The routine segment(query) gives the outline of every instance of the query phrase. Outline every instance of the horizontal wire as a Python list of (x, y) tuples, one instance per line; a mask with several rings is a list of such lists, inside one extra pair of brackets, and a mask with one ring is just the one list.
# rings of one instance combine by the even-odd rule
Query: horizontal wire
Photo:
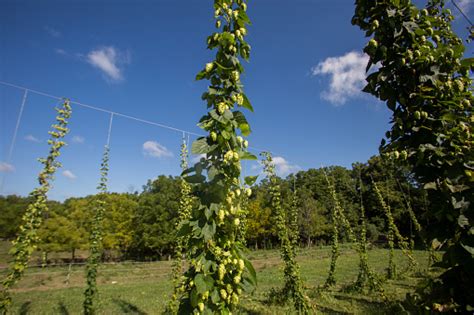
[[(96, 106), (83, 103), (76, 101), (71, 100), (70, 103), (73, 104), (101, 112), (103, 112), (132, 120), (166, 129), (178, 132), (196, 136), (200, 137), (204, 137), (204, 135), (171, 126), (159, 123), (129, 115), (109, 110)], [(40, 91), (32, 89), (0, 80), (0, 84), (11, 87), (23, 90), (32, 93), (44, 96), (54, 99), (61, 100), (65, 98), (53, 95)], [(269, 150), (262, 149), (251, 146), (249, 146), (248, 149), (253, 151), (260, 152), (269, 152), (275, 155), (276, 153)]]

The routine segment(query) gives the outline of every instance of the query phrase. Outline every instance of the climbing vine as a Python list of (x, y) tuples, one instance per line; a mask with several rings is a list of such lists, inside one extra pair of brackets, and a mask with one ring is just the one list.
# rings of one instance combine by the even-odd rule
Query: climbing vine
[(394, 260), (394, 248), (396, 243), (406, 257), (408, 257), (411, 266), (416, 266), (417, 264), (410, 251), (408, 242), (405, 237), (400, 234), (399, 230), (394, 221), (390, 206), (386, 204), (386, 203), (380, 190), (374, 180), (372, 178), (372, 186), (375, 193), (377, 199), (383, 211), (387, 221), (388, 231), (389, 257), (389, 263), (387, 275), (388, 279), (394, 279), (396, 276), (396, 268)]
[(14, 285), (21, 279), (27, 267), (31, 256), (39, 244), (38, 230), (41, 225), (43, 220), (42, 215), (47, 209), (47, 194), (51, 187), (51, 182), (57, 169), (62, 165), (56, 160), (60, 155), (60, 149), (67, 144), (62, 140), (70, 130), (66, 127), (72, 111), (69, 100), (65, 99), (60, 108), (55, 108), (58, 114), (56, 118), (56, 123), (52, 125), (52, 131), (48, 131), (51, 137), (48, 141), (50, 148), (48, 156), (38, 160), (44, 166), (38, 177), (39, 187), (35, 189), (29, 194), (33, 201), (27, 208), (22, 220), (17, 237), (13, 242), (10, 252), (13, 256), (13, 261), (9, 268), (9, 272), (6, 278), (2, 281), (3, 288), (1, 292), (0, 311), (3, 314), (7, 312), (11, 303), (10, 289)]
[(359, 172), (359, 188), (358, 186), (360, 197), (360, 222), (361, 229), (359, 239), (359, 271), (357, 279), (353, 286), (353, 290), (361, 292), (365, 287), (368, 287), (369, 291), (378, 291), (382, 298), (386, 299), (385, 293), (381, 281), (371, 268), (370, 268), (368, 260), (368, 253), (367, 230), (367, 222), (365, 214), (365, 210), (363, 202), (363, 189), (362, 180)]
[(382, 142), (381, 152), (389, 152), (396, 159), (409, 165), (417, 180), (427, 191), (431, 206), (429, 213), (431, 217), (429, 233), (436, 243), (444, 243), (445, 254), (439, 265), (447, 269), (431, 284), (430, 295), (422, 294), (420, 306), (433, 310), (450, 310), (471, 311), (474, 292), (471, 288), (474, 278), (474, 237), (473, 230), (474, 214), (470, 209), (474, 200), (474, 154), (472, 133), (474, 122), (472, 113), (474, 100), (469, 70), (473, 70), (474, 58), (462, 59), (465, 48), (461, 40), (453, 31), (451, 27), (453, 16), (449, 10), (444, 8), (445, 0), (429, 0), (425, 9), (420, 10), (408, 0), (387, 0), (381, 1), (357, 0), (355, 13), (352, 22), (360, 27), (371, 38), (364, 51), (369, 55), (368, 69), (377, 64), (377, 69), (367, 77), (368, 84), (364, 90), (384, 101), (392, 112), (392, 127)]
[(331, 182), (325, 171), (324, 175), (326, 182), (333, 204), (331, 211), (332, 230), (331, 241), (331, 260), (330, 267), (326, 281), (324, 287), (329, 287), (336, 284), (335, 276), (335, 272), (338, 258), (340, 254), (339, 249), (339, 239), (340, 229), (344, 227), (344, 230), (347, 234), (352, 246), (354, 246), (357, 244), (357, 240), (350, 224), (340, 204), (339, 199), (337, 196), (335, 185)]
[(107, 188), (109, 165), (108, 167), (109, 155), (109, 148), (107, 144), (104, 148), (100, 171), (101, 175), (99, 184), (97, 188), (98, 192), (97, 196), (95, 200), (94, 215), (90, 237), (89, 250), (89, 255), (86, 266), (86, 289), (84, 292), (84, 297), (83, 308), (84, 314), (96, 314), (96, 307), (98, 291), (97, 284), (97, 271), (102, 255), (102, 241), (103, 237), (102, 226), (106, 203)]
[[(297, 219), (296, 204), (291, 205), (288, 217), (282, 207), (281, 200), (281, 192), (277, 177), (275, 173), (275, 167), (272, 160), (271, 154), (267, 152), (262, 153), (264, 170), (270, 182), (270, 189), (271, 205), (274, 212), (275, 220), (279, 238), (281, 245), (280, 254), (285, 264), (284, 271), (284, 276), (285, 284), (280, 292), (273, 292), (273, 295), (277, 295), (280, 301), (284, 302), (290, 299), (292, 300), (295, 308), (299, 313), (308, 314), (310, 310), (308, 300), (303, 291), (303, 284), (300, 275), (299, 266), (296, 260), (296, 252), (297, 238), (295, 228), (295, 220)], [(293, 203), (297, 202), (294, 199)]]
[[(205, 137), (201, 137), (194, 141), (191, 149), (193, 154), (205, 154), (205, 158), (183, 172), (186, 182), (195, 184), (195, 193), (199, 200), (199, 206), (193, 207), (189, 219), (182, 223), (179, 236), (188, 235), (186, 252), (189, 265), (184, 275), (183, 284), (179, 287), (177, 299), (179, 300), (178, 314), (211, 314), (215, 313), (228, 314), (236, 310), (243, 290), (251, 290), (256, 284), (256, 275), (251, 263), (245, 256), (245, 247), (237, 238), (240, 222), (242, 193), (251, 194), (250, 190), (244, 188), (240, 179), (241, 169), (241, 160), (257, 158), (247, 151), (248, 141), (242, 138), (250, 134), (250, 127), (243, 113), (238, 107), (254, 110), (243, 91), (240, 77), (244, 70), (239, 57), (248, 60), (250, 47), (244, 39), (247, 33), (246, 27), (250, 22), (246, 12), (247, 8), (246, 2), (241, 0), (214, 0), (214, 6), (217, 32), (207, 38), (208, 48), (217, 50), (215, 60), (206, 64), (205, 68), (197, 75), (196, 80), (208, 79), (210, 83), (208, 90), (201, 96), (207, 103), (209, 112), (201, 118), (199, 126), (209, 134)], [(254, 183), (257, 177), (246, 177), (245, 181), (248, 186)]]
[[(177, 313), (179, 305), (177, 298), (178, 298), (180, 288), (183, 283), (182, 275), (183, 263), (182, 256), (183, 258), (183, 251), (186, 247), (187, 243), (187, 239), (186, 235), (179, 235), (176, 237), (175, 252), (175, 259), (173, 263), (173, 279), (174, 291), (168, 307), (170, 313)], [(177, 227), (179, 229), (184, 222), (189, 219), (193, 205), (192, 188), (190, 184), (182, 178), (180, 184), (180, 199), (179, 203)], [(183, 141), (181, 147), (181, 154), (180, 152), (181, 162), (180, 166), (183, 172), (187, 170), (188, 166), (188, 151), (185, 138), (183, 136)]]

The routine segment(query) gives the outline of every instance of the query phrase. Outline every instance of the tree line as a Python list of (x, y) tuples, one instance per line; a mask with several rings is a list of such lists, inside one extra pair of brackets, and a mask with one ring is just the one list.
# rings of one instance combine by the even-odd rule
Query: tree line
[[(331, 234), (330, 212), (333, 202), (327, 187), (326, 174), (334, 183), (338, 198), (356, 234), (359, 230), (359, 216), (361, 203), (366, 210), (368, 239), (373, 243), (383, 243), (387, 224), (372, 188), (372, 180), (376, 182), (392, 211), (397, 225), (404, 236), (413, 238), (421, 247), (420, 236), (416, 233), (407, 211), (408, 204), (413, 208), (422, 226), (428, 226), (429, 220), (428, 212), (429, 202), (425, 194), (407, 170), (387, 163), (379, 156), (374, 156), (365, 163), (354, 163), (351, 169), (339, 166), (334, 166), (297, 172), (279, 180), (284, 212), (290, 208), (295, 189), (297, 197), (299, 237), (301, 246), (324, 245), (330, 242)], [(130, 193), (107, 193), (106, 198), (106, 210), (103, 223), (104, 237), (104, 259), (123, 259), (152, 260), (169, 258), (173, 254), (180, 195), (180, 177), (166, 176), (162, 175), (153, 180), (149, 180), (140, 192)], [(48, 201), (48, 210), (44, 215), (44, 222), (39, 232), (41, 243), (38, 249), (46, 254), (54, 252), (70, 252), (72, 260), (76, 259), (76, 250), (87, 249), (93, 214), (96, 194), (84, 197), (67, 199), (63, 202)], [(264, 178), (252, 188), (253, 192), (247, 204), (248, 210), (246, 240), (249, 247), (256, 248), (271, 248), (279, 245), (271, 206), (269, 182)], [(0, 197), (0, 238), (11, 239), (15, 237), (23, 213), (31, 200), (27, 197), (10, 195)], [(340, 237), (344, 241), (349, 241), (343, 230)]]

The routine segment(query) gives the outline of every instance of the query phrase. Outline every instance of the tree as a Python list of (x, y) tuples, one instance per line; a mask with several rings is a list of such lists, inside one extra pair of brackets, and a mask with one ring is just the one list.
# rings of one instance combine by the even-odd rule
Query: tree
[(179, 178), (161, 175), (156, 180), (148, 182), (138, 200), (138, 206), (133, 216), (132, 226), (134, 231), (129, 254), (136, 257), (143, 258), (159, 259), (165, 255), (171, 255), (173, 252), (174, 241), (176, 233), (175, 230), (177, 220), (179, 204), (180, 190)]
[(87, 233), (84, 227), (77, 226), (75, 222), (69, 218), (52, 213), (50, 217), (43, 224), (38, 233), (41, 240), (40, 249), (46, 253), (66, 251), (71, 253), (71, 260), (75, 261), (75, 253), (77, 249), (83, 249), (87, 247)]

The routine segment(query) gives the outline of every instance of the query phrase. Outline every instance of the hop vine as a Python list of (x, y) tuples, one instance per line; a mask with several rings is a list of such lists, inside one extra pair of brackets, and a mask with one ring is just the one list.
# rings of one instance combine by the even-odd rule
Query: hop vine
[(106, 204), (107, 188), (109, 165), (108, 166), (110, 149), (107, 145), (104, 148), (103, 156), (100, 170), (101, 176), (99, 184), (97, 188), (98, 192), (95, 202), (94, 213), (90, 238), (89, 248), (89, 255), (86, 266), (86, 289), (84, 292), (84, 297), (83, 308), (84, 314), (94, 314), (96, 313), (98, 293), (97, 280), (98, 267), (101, 260), (103, 248), (102, 240), (103, 240), (103, 230), (102, 226)]
[(427, 213), (434, 219), (430, 221), (429, 237), (434, 241), (448, 240), (444, 243), (444, 256), (439, 265), (447, 269), (431, 285), (431, 289), (425, 290), (418, 306), (423, 309), (466, 312), (471, 311), (474, 295), (471, 287), (474, 280), (472, 241), (472, 231), (474, 219), (471, 209), (474, 202), (474, 154), (472, 133), (474, 122), (472, 113), (474, 100), (470, 72), (474, 67), (474, 58), (463, 59), (465, 47), (462, 41), (452, 30), (453, 14), (445, 6), (445, 0), (430, 0), (422, 10), (407, 0), (373, 1), (369, 0), (357, 0), (355, 13), (352, 23), (360, 27), (370, 39), (364, 51), (369, 55), (368, 69), (377, 64), (377, 69), (367, 76), (368, 85), (363, 89), (386, 103), (392, 114), (392, 125), (381, 145), (381, 152), (390, 154), (393, 158), (409, 165), (417, 180), (426, 191), (433, 207)]
[[(240, 77), (244, 70), (239, 58), (249, 60), (250, 46), (244, 39), (247, 34), (247, 25), (251, 23), (246, 13), (247, 3), (241, 0), (214, 0), (214, 6), (217, 31), (207, 38), (208, 49), (217, 50), (215, 60), (206, 64), (204, 69), (195, 76), (197, 80), (207, 79), (211, 82), (208, 89), (201, 97), (206, 102), (209, 112), (200, 119), (199, 126), (209, 134), (193, 142), (191, 149), (193, 154), (203, 154), (206, 156), (182, 174), (188, 183), (195, 184), (195, 193), (199, 200), (199, 205), (193, 208), (188, 220), (184, 221), (179, 230), (178, 236), (188, 235), (186, 252), (189, 265), (186, 271), (181, 286), (177, 289), (178, 314), (208, 314), (217, 313), (228, 314), (236, 310), (243, 290), (252, 290), (256, 284), (256, 274), (252, 265), (245, 255), (245, 247), (239, 239), (238, 234), (242, 212), (241, 204), (242, 194), (251, 195), (250, 189), (245, 189), (240, 179), (241, 169), (241, 160), (257, 158), (247, 151), (248, 141), (244, 138), (250, 134), (250, 127), (240, 107), (253, 111), (252, 106), (243, 91)], [(252, 185), (256, 177), (245, 177), (245, 184)]]
[(270, 153), (262, 152), (264, 170), (270, 182), (271, 205), (274, 212), (278, 235), (281, 245), (280, 253), (281, 257), (285, 264), (284, 271), (284, 275), (285, 285), (280, 292), (273, 292), (273, 294), (278, 296), (284, 302), (290, 299), (292, 300), (295, 308), (299, 313), (309, 314), (310, 310), (308, 299), (304, 294), (303, 285), (300, 275), (299, 265), (296, 261), (297, 229), (297, 212), (295, 195), (293, 198), (293, 205), (290, 206), (289, 216), (288, 218), (281, 204), (281, 192), (275, 172), (275, 167)]
[(43, 164), (43, 168), (40, 172), (38, 178), (39, 186), (30, 193), (30, 197), (34, 200), (28, 206), (22, 220), (17, 237), (12, 243), (12, 248), (10, 252), (13, 256), (13, 261), (9, 267), (9, 272), (6, 278), (2, 281), (3, 287), (0, 297), (0, 313), (7, 313), (11, 303), (11, 296), (9, 291), (22, 277), (27, 267), (32, 254), (36, 249), (39, 243), (38, 230), (42, 223), (43, 219), (42, 215), (47, 211), (47, 194), (51, 188), (51, 182), (53, 181), (55, 172), (62, 165), (56, 160), (60, 155), (60, 149), (67, 144), (62, 140), (70, 130), (67, 127), (72, 111), (69, 100), (65, 99), (60, 108), (55, 108), (57, 112), (56, 123), (52, 125), (52, 130), (49, 131), (50, 137), (47, 143), (51, 146), (47, 157), (38, 159), (41, 164)]
[[(174, 314), (178, 312), (179, 304), (177, 299), (180, 292), (180, 288), (183, 283), (182, 273), (183, 271), (183, 251), (187, 246), (188, 239), (186, 235), (179, 235), (176, 237), (175, 250), (175, 258), (172, 269), (173, 275), (173, 281), (174, 291), (170, 302), (168, 306), (168, 312)], [(180, 195), (177, 226), (178, 230), (184, 222), (190, 218), (192, 208), (193, 204), (192, 189), (191, 185), (183, 179), (180, 180)], [(183, 138), (180, 155), (181, 161), (180, 165), (183, 172), (188, 169), (188, 150), (185, 138), (184, 136)]]
[(331, 237), (331, 258), (330, 267), (326, 281), (323, 287), (327, 288), (336, 284), (335, 275), (337, 260), (340, 255), (339, 246), (339, 235), (341, 226), (345, 230), (351, 242), (351, 246), (355, 246), (357, 244), (357, 240), (354, 233), (352, 228), (340, 204), (339, 199), (337, 196), (335, 185), (330, 181), (328, 175), (324, 171), (324, 176), (328, 187), (333, 204), (331, 211), (332, 232)]
[(396, 268), (394, 260), (394, 253), (395, 241), (403, 253), (409, 260), (411, 266), (415, 266), (418, 264), (412, 255), (409, 249), (409, 245), (404, 237), (400, 233), (396, 225), (389, 205), (387, 205), (378, 186), (372, 178), (372, 185), (378, 201), (384, 213), (387, 220), (388, 230), (389, 257), (389, 263), (387, 277), (390, 279), (394, 279), (396, 276)]
[(365, 214), (365, 210), (363, 202), (363, 191), (362, 180), (359, 172), (359, 183), (360, 205), (360, 222), (361, 229), (359, 239), (359, 271), (356, 282), (354, 284), (353, 289), (360, 292), (366, 287), (368, 287), (369, 291), (377, 291), (385, 301), (387, 298), (383, 287), (381, 281), (371, 268), (370, 268), (368, 260), (368, 253), (367, 230), (367, 222)]

